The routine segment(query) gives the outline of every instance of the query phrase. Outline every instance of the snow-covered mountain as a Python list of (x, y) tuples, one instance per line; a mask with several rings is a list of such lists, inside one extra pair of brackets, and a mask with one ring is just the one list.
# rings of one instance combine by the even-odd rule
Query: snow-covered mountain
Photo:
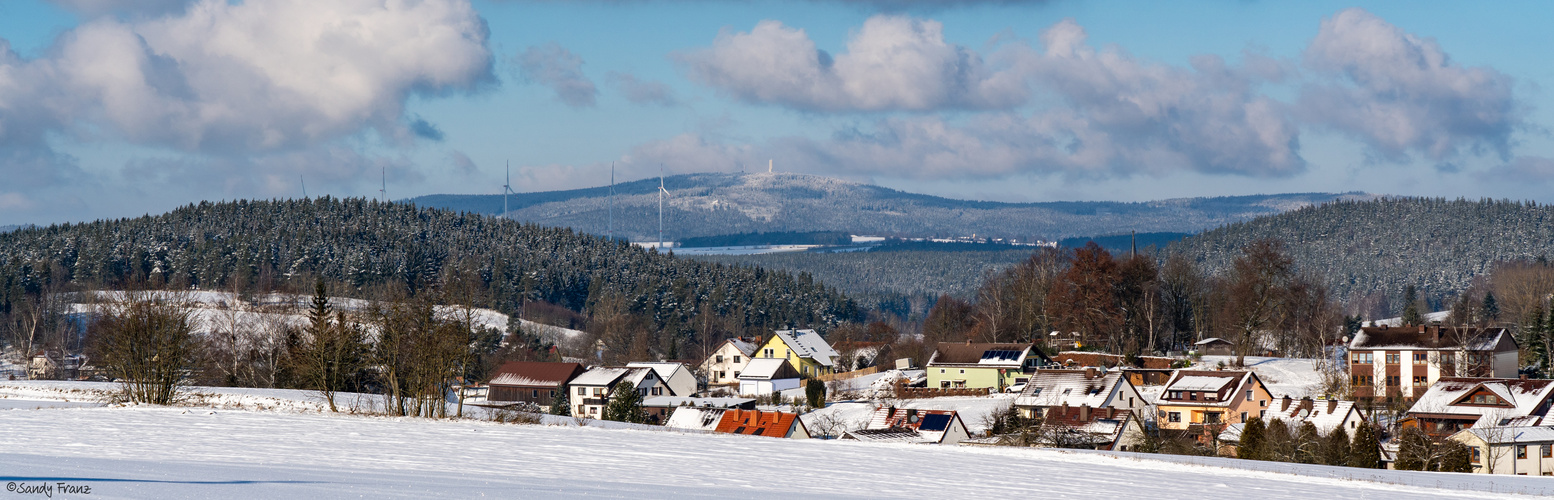
[[(1010, 203), (962, 200), (912, 193), (830, 177), (784, 173), (702, 173), (666, 177), (663, 182), (669, 194), (665, 201), (664, 226), (666, 239), (761, 232), (847, 231), (856, 234), (919, 237), (972, 235), (1025, 240), (1125, 234), (1130, 231), (1192, 233), (1226, 224), (1339, 199), (1368, 199), (1374, 196), (1360, 193), (1306, 193), (1209, 198), (1187, 198), (1135, 203), (1087, 202)], [(552, 226), (563, 226), (594, 234), (606, 234), (610, 226), (610, 186), (583, 189), (515, 194), (508, 198), (512, 218)], [(615, 185), (613, 225), (618, 236), (640, 241), (656, 240), (658, 227), (658, 178)], [(427, 195), (409, 200), (419, 205), (490, 214), (503, 212), (502, 195)]]

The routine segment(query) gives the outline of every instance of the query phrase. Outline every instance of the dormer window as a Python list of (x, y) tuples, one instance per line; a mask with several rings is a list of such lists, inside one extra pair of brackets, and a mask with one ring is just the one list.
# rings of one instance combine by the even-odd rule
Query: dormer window
[(1495, 405), (1501, 403), (1497, 396), (1489, 394), (1478, 394), (1473, 396), (1473, 404), (1486, 404)]

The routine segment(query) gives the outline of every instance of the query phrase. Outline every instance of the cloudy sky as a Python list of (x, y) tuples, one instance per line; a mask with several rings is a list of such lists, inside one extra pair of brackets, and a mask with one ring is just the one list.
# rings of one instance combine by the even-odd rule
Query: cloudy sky
[(288, 197), (308, 195), (376, 196), (384, 177), (391, 199), (434, 193), (499, 193), (508, 161), (518, 192), (603, 185), (613, 161), (623, 181), (668, 173), (776, 169), (836, 176), (945, 196), (1011, 201), (1130, 200), (1284, 192), (1343, 191), (1554, 202), (1554, 119), (1551, 11), (1542, 3), (1268, 2), (1225, 0), (1171, 2), (972, 0), (810, 0), (727, 2), (684, 0), (6, 0), (0, 3), (0, 224), (60, 222), (156, 213), (197, 200)]

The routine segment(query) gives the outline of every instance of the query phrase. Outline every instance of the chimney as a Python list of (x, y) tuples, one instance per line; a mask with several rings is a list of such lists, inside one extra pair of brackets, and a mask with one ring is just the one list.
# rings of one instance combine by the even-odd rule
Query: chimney
[(1336, 407), (1338, 402), (1336, 399), (1329, 399), (1327, 402), (1327, 408), (1326, 413), (1330, 414), (1336, 411)]
[(1061, 407), (1062, 415), (1066, 417), (1068, 413), (1069, 407), (1068, 403), (1065, 401), (1062, 405)]
[(1088, 381), (1088, 379), (1092, 379), (1097, 377), (1096, 373), (1097, 371), (1095, 367), (1085, 367), (1085, 377)]
[(1282, 412), (1287, 411), (1292, 401), (1288, 394), (1282, 397), (1281, 405), (1280, 410)]
[(1314, 401), (1309, 397), (1303, 397), (1300, 404), (1300, 408), (1310, 411), (1314, 411)]
[(1426, 333), (1427, 327), (1423, 325), (1419, 325), (1418, 327), (1419, 331), (1420, 334)]
[(1080, 407), (1080, 421), (1090, 421), (1090, 411), (1091, 409), (1087, 404)]
[(1106, 407), (1106, 419), (1110, 419), (1115, 417), (1116, 409), (1113, 407)]

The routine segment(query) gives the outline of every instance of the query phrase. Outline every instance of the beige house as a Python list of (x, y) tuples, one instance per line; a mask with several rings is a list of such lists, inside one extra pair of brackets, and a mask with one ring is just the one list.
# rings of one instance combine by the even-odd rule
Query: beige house
[(1454, 434), (1449, 438), (1473, 448), (1470, 461), (1474, 473), (1515, 475), (1554, 476), (1554, 427), (1543, 426), (1533, 427), (1517, 427), (1488, 426), (1467, 429)]
[(1178, 370), (1167, 383), (1156, 403), (1158, 428), (1166, 430), (1201, 430), (1217, 434), (1231, 424), (1242, 423), (1254, 416), (1267, 419), (1273, 397), (1253, 371), (1218, 371)]
[(738, 338), (732, 338), (726, 340), (705, 360), (698, 366), (706, 378), (708, 385), (736, 385), (740, 374), (758, 349), (760, 343)]

